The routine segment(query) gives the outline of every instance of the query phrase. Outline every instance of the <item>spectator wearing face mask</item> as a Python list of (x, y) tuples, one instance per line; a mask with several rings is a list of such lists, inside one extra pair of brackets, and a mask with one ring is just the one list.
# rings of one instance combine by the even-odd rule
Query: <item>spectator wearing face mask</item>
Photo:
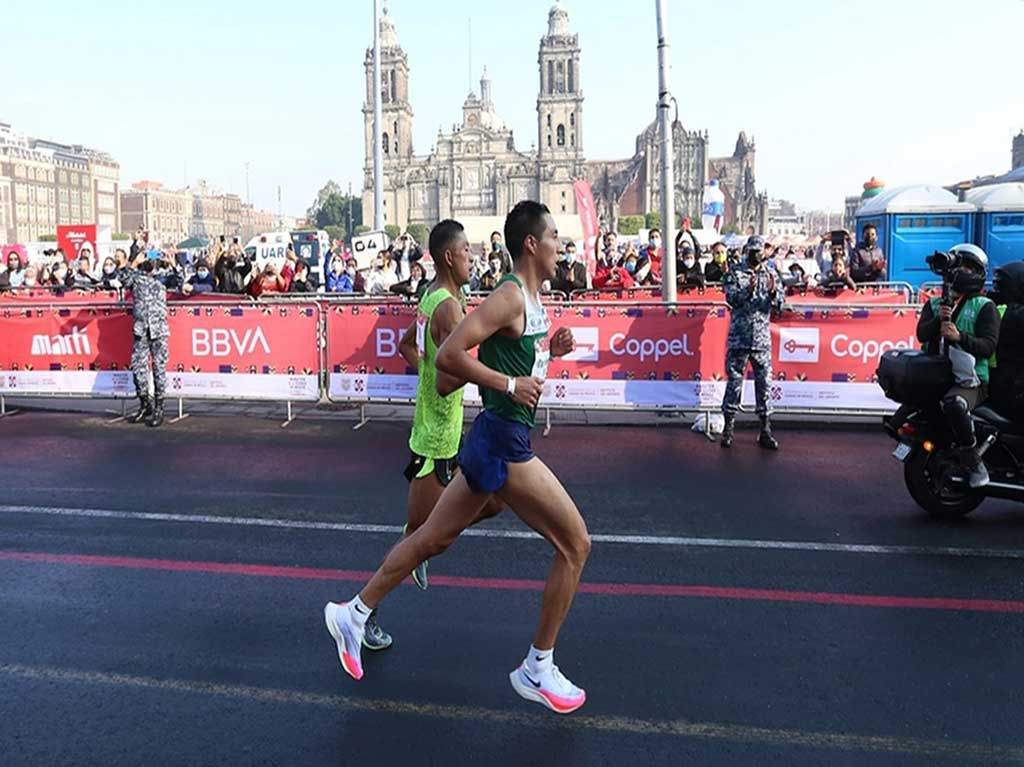
[(858, 283), (870, 283), (885, 280), (886, 264), (884, 253), (878, 245), (876, 226), (867, 223), (863, 231), (863, 241), (855, 247), (849, 255), (850, 263), (850, 273), (853, 280)]
[(729, 270), (727, 249), (724, 243), (718, 242), (712, 247), (711, 254), (711, 260), (705, 265), (704, 275), (706, 283), (721, 283)]
[(618, 248), (617, 235), (615, 232), (608, 232), (604, 235), (602, 253), (607, 263), (611, 265), (618, 265), (620, 257)]
[(108, 256), (104, 260), (101, 268), (100, 287), (106, 290), (116, 290), (120, 288), (121, 284), (116, 275), (118, 268), (115, 258)]
[(24, 279), (22, 287), (26, 289), (36, 288), (39, 284), (38, 271), (35, 266), (29, 265), (24, 270)]
[(593, 285), (595, 289), (618, 288), (633, 288), (636, 284), (633, 275), (636, 271), (638, 264), (638, 257), (635, 249), (631, 244), (621, 265), (616, 264), (603, 257), (599, 262), (593, 280)]
[(187, 285), (189, 286), (187, 292), (193, 294), (202, 294), (211, 293), (215, 290), (214, 277), (210, 269), (209, 265), (205, 259), (200, 259), (196, 264), (196, 271), (194, 275), (189, 278)]
[(650, 231), (648, 244), (640, 258), (634, 278), (639, 285), (660, 285), (662, 280), (662, 262), (664, 250), (661, 246), (661, 233), (657, 228)]
[(411, 277), (412, 273), (412, 264), (419, 262), (423, 257), (422, 249), (414, 242), (412, 236), (405, 232), (397, 241), (393, 249), (393, 256), (396, 263), (396, 268), (397, 274), (401, 277)]
[(783, 285), (788, 288), (799, 289), (808, 287), (808, 280), (805, 271), (801, 265), (797, 263), (793, 263), (789, 265), (788, 276), (783, 278)]
[(564, 254), (556, 266), (556, 274), (551, 283), (552, 290), (561, 292), (569, 295), (574, 291), (587, 289), (587, 276), (586, 265), (577, 258), (576, 244), (570, 240), (566, 245)]
[(398, 278), (395, 266), (388, 251), (381, 251), (375, 259), (371, 270), (366, 279), (366, 294), (374, 296), (380, 296), (387, 295), (392, 287), (398, 282)]
[(695, 251), (690, 241), (685, 239), (678, 242), (677, 253), (677, 284), (679, 288), (705, 287), (705, 279), (697, 260)]
[(55, 263), (52, 267), (49, 285), (55, 288), (70, 288), (74, 286), (75, 275), (69, 269), (67, 263), (62, 260)]
[(77, 262), (77, 267), (72, 277), (73, 285), (76, 289), (94, 289), (100, 282), (92, 275), (92, 266), (89, 257), (89, 253), (84, 247)]
[(408, 297), (418, 302), (426, 291), (428, 284), (423, 266), (417, 262), (413, 262), (410, 266), (410, 277), (391, 286), (391, 293)]
[(24, 286), (25, 273), (20, 254), (14, 251), (8, 253), (6, 264), (6, 272), (0, 278), (0, 288), (5, 287), (11, 289), (16, 289)]
[(337, 254), (331, 259), (325, 282), (325, 291), (329, 293), (349, 293), (353, 292), (353, 276), (348, 273), (346, 268), (346, 264), (341, 255)]

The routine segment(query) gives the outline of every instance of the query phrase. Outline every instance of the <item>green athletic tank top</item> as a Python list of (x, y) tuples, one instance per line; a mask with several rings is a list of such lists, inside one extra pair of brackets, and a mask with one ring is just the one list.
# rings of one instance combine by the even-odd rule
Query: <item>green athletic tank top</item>
[(447, 299), (459, 300), (444, 288), (437, 288), (425, 294), (419, 303), (416, 320), (416, 337), (419, 354), (418, 365), (418, 382), (413, 427), (409, 442), (410, 449), (416, 454), (433, 459), (451, 459), (457, 454), (462, 433), (463, 417), (463, 389), (461, 388), (444, 398), (438, 393), (436, 386), (437, 375), (436, 360), (438, 348), (432, 336), (430, 323), (433, 313)]
[[(520, 280), (512, 273), (499, 280), (498, 286), (508, 281), (514, 282), (523, 293), (525, 304), (525, 319), (524, 334), (519, 338), (512, 338), (499, 334), (493, 335), (480, 344), (478, 357), (480, 362), (496, 371), (512, 377), (530, 376), (545, 380), (550, 356), (547, 337), (550, 328), (550, 321), (538, 295), (530, 296)], [(517, 403), (504, 392), (484, 389), (481, 395), (485, 409), (507, 420), (522, 423), (532, 428), (535, 424), (535, 410)]]

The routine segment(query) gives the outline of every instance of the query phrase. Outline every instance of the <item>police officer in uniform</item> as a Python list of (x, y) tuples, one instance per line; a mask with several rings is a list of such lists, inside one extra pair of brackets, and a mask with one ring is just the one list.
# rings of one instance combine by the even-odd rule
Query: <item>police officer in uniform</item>
[[(142, 251), (133, 261), (131, 267), (120, 270), (117, 275), (123, 287), (133, 294), (134, 337), (131, 367), (140, 405), (138, 412), (129, 419), (132, 423), (146, 422), (149, 427), (158, 427), (163, 423), (169, 331), (167, 315), (166, 288), (154, 274), (156, 264)], [(154, 398), (149, 400), (149, 375), (150, 358), (152, 358)]]
[(772, 312), (781, 312), (784, 300), (784, 292), (774, 270), (765, 267), (765, 242), (761, 236), (750, 236), (744, 248), (746, 259), (745, 268), (731, 270), (722, 278), (725, 297), (731, 313), (727, 347), (726, 368), (728, 379), (722, 406), (725, 422), (721, 443), (722, 448), (730, 448), (733, 442), (735, 419), (740, 404), (744, 374), (749, 359), (755, 373), (756, 409), (761, 421), (758, 443), (764, 449), (777, 450), (779, 446), (772, 434), (770, 420), (771, 410), (768, 398), (769, 382), (771, 378), (771, 351), (770, 320)]

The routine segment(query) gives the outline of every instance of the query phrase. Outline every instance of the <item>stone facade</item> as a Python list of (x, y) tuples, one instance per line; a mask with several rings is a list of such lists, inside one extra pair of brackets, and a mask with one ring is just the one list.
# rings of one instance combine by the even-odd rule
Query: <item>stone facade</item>
[[(470, 92), (463, 105), (462, 121), (448, 132), (439, 130), (429, 154), (416, 157), (412, 144), (413, 112), (409, 95), (410, 70), (408, 57), (400, 45), (393, 21), (385, 14), (380, 27), (382, 87), (382, 153), (384, 168), (384, 221), (404, 228), (415, 222), (431, 226), (443, 218), (502, 217), (516, 201), (526, 198), (542, 201), (556, 214), (576, 214), (573, 181), (586, 178), (591, 183), (598, 211), (605, 225), (614, 226), (618, 216), (658, 211), (660, 204), (657, 125), (652, 122), (637, 138), (632, 159), (586, 162), (584, 152), (584, 102), (579, 37), (571, 32), (568, 13), (558, 1), (549, 11), (547, 33), (541, 38), (538, 55), (537, 133), (535, 147), (528, 151), (517, 150), (513, 135), (497, 114), (485, 68), (479, 95)], [(764, 227), (765, 199), (754, 190), (754, 145), (742, 133), (733, 157), (708, 159), (708, 134), (687, 130), (677, 121), (673, 128), (676, 174), (676, 208), (680, 215), (699, 215), (703, 187), (709, 178), (719, 178), (726, 197), (726, 222)], [(366, 84), (364, 108), (365, 161), (362, 200), (364, 222), (373, 220), (373, 78), (372, 49), (367, 49), (364, 64)]]
[(1024, 129), (1013, 139), (1012, 152), (1012, 162), (1011, 171), (1024, 166)]

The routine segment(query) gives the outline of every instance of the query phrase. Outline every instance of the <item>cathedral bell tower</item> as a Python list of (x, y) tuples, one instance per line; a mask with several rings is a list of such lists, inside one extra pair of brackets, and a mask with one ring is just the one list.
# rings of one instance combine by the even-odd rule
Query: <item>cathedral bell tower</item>
[(573, 180), (584, 175), (583, 166), (583, 98), (580, 73), (580, 49), (577, 35), (572, 33), (569, 26), (569, 16), (559, 0), (549, 11), (547, 34), (541, 39), (538, 56), (540, 88), (537, 103), (538, 131), (539, 198), (556, 214), (571, 214), (576, 212)]
[[(385, 166), (409, 162), (413, 157), (412, 138), (413, 111), (409, 100), (409, 72), (407, 56), (399, 44), (394, 24), (385, 9), (380, 25), (382, 126), (382, 149)], [(365, 101), (363, 108), (364, 120), (366, 167), (372, 176), (373, 156), (373, 48), (367, 50), (364, 62), (366, 84)]]

